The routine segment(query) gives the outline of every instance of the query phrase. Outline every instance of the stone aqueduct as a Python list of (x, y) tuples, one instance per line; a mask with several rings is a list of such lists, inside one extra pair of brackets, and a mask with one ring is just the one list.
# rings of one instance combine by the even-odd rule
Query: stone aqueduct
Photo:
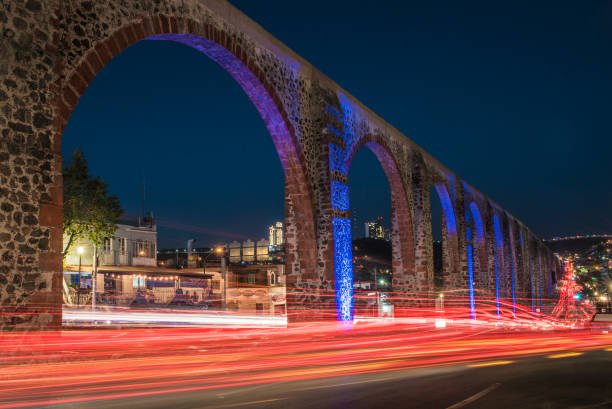
[[(553, 255), (526, 226), (400, 133), (225, 0), (104, 0), (8, 0), (0, 7), (0, 130), (0, 294), (2, 329), (53, 327), (61, 322), (62, 219), (61, 136), (72, 111), (91, 80), (111, 59), (132, 44), (143, 39), (177, 41), (198, 49), (227, 70), (244, 90), (259, 111), (273, 139), (285, 173), (285, 212), (288, 244), (287, 257), (288, 282), (297, 288), (325, 290), (335, 295), (340, 319), (351, 318), (352, 266), (347, 174), (355, 152), (366, 145), (378, 158), (388, 178), (392, 193), (393, 288), (401, 292), (430, 291), (433, 283), (433, 260), (430, 201), (430, 188), (436, 189), (443, 208), (444, 289), (473, 290), (506, 298), (532, 295), (537, 299), (554, 296), (553, 283), (561, 271)], [(305, 295), (290, 302), (289, 310), (307, 307), (314, 300)]]

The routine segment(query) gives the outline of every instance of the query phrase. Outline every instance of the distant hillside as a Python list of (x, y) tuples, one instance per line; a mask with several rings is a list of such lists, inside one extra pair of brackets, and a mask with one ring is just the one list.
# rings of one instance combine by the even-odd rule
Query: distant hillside
[(589, 237), (573, 238), (554, 240), (545, 240), (544, 242), (551, 251), (558, 253), (562, 255), (574, 253), (583, 253), (592, 247), (603, 243), (612, 238), (612, 236), (599, 236), (597, 237)]

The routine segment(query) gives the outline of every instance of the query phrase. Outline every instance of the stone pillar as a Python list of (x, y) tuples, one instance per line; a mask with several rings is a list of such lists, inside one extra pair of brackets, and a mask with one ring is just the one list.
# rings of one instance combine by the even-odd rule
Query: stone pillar
[(54, 77), (53, 71), (56, 64), (57, 47), (52, 23), (56, 10), (56, 3), (34, 1), (22, 3), (6, 1), (0, 8), (3, 17), (0, 21), (3, 37), (0, 41), (2, 52), (0, 67), (0, 260), (0, 331), (35, 328), (57, 328), (61, 323), (61, 263), (62, 229), (61, 160), (59, 139), (54, 131), (54, 95), (51, 89)]
[(433, 290), (433, 258), (432, 237), (431, 216), (430, 195), (428, 179), (421, 154), (414, 153), (413, 158), (412, 187), (414, 225), (415, 247), (415, 270), (419, 287), (419, 291), (428, 292)]

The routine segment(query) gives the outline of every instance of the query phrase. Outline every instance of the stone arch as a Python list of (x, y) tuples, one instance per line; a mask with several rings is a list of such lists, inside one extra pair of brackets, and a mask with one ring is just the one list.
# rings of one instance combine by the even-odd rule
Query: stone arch
[(506, 211), (501, 211), (502, 223), (502, 227), (504, 258), (504, 281), (503, 279), (504, 296), (508, 301), (512, 308), (512, 313), (515, 314), (516, 310), (516, 283), (515, 274), (516, 266), (515, 251), (513, 243), (513, 236), (512, 219)]
[(475, 248), (477, 249), (479, 271), (475, 274), (475, 278), (477, 278), (477, 287), (482, 287), (482, 275), (487, 274), (488, 266), (487, 248), (485, 227), (483, 221), (479, 208), (476, 202), (472, 201), (469, 206), (473, 222), (474, 229), (473, 236), (476, 240), (472, 240), (476, 244)]
[(523, 258), (521, 240), (520, 236), (521, 232), (520, 226), (515, 218), (509, 216), (510, 244), (510, 251), (513, 262), (512, 271), (514, 279), (514, 294), (515, 304), (520, 304), (524, 296), (523, 291), (524, 286), (523, 265)]
[[(306, 174), (304, 156), (288, 114), (276, 90), (252, 56), (229, 34), (211, 25), (197, 23), (196, 21), (158, 15), (131, 22), (118, 28), (107, 39), (93, 43), (78, 65), (67, 76), (57, 94), (56, 105), (57, 112), (55, 124), (55, 151), (60, 152), (61, 136), (72, 112), (88, 85), (106, 64), (130, 45), (142, 40), (163, 40), (181, 43), (200, 51), (228, 72), (241, 87), (259, 113), (274, 142), (285, 175), (285, 201), (286, 259), (289, 282), (304, 278), (315, 277), (317, 248), (312, 187)], [(61, 192), (61, 183), (57, 187)]]
[(442, 208), (442, 258), (443, 288), (458, 289), (460, 288), (458, 273), (459, 261), (458, 239), (457, 232), (457, 223), (455, 213), (455, 206), (445, 182), (439, 181), (437, 182), (432, 182), (431, 187), (436, 193)]
[(393, 285), (399, 287), (395, 290), (403, 291), (415, 289), (414, 281), (415, 265), (413, 219), (407, 190), (396, 159), (389, 148), (385, 139), (380, 136), (366, 135), (354, 144), (344, 163), (344, 167), (347, 175), (355, 155), (361, 148), (366, 147), (374, 153), (384, 171), (391, 190), (391, 222), (392, 244)]
[(530, 270), (531, 266), (529, 246), (527, 232), (524, 226), (520, 224), (519, 236), (521, 260), (521, 269), (520, 273), (522, 278), (518, 281), (522, 283), (520, 288), (521, 298), (525, 305), (530, 305), (531, 301), (531, 275)]

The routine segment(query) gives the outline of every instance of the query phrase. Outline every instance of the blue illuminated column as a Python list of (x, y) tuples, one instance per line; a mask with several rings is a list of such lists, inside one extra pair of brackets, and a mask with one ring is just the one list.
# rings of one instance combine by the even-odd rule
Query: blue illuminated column
[(473, 257), (472, 230), (473, 218), (469, 216), (471, 216), (471, 209), (466, 208), (465, 214), (466, 230), (467, 253), (468, 269), (469, 291), (470, 307), (470, 311), (471, 319), (475, 319), (475, 310), (474, 287)]
[(510, 259), (511, 283), (512, 281), (512, 297), (513, 313), (516, 314), (516, 307), (515, 290), (515, 286), (514, 267), (514, 263), (513, 259)]
[(351, 227), (349, 219), (341, 218), (333, 218), (333, 226), (335, 258), (335, 287), (337, 314), (338, 321), (353, 321), (353, 297), (352, 262), (351, 235)]
[[(352, 251), (351, 238), (351, 224), (349, 218), (333, 216), (333, 220), (335, 291), (336, 297), (337, 319), (340, 321), (352, 321), (353, 315)], [(336, 210), (336, 214), (345, 214), (349, 208), (349, 190), (346, 184), (332, 179), (332, 208)]]
[(495, 281), (496, 293), (496, 303), (497, 315), (499, 319), (500, 313), (499, 287), (499, 256), (501, 253), (503, 246), (503, 242), (500, 225), (498, 217), (494, 213), (493, 218), (493, 222), (496, 241), (494, 256)]
[(348, 137), (345, 132), (347, 128), (343, 114), (333, 107), (328, 107), (327, 112), (336, 122), (345, 125), (343, 130), (338, 129), (331, 124), (327, 125), (328, 132), (333, 135), (335, 140), (343, 146), (333, 143), (329, 143), (329, 167), (331, 178), (331, 202), (333, 215), (332, 219), (334, 247), (334, 264), (335, 296), (337, 316), (338, 321), (353, 321), (353, 284), (352, 261), (351, 226), (349, 216), (349, 189), (346, 183), (348, 172), (344, 165), (347, 154)]

